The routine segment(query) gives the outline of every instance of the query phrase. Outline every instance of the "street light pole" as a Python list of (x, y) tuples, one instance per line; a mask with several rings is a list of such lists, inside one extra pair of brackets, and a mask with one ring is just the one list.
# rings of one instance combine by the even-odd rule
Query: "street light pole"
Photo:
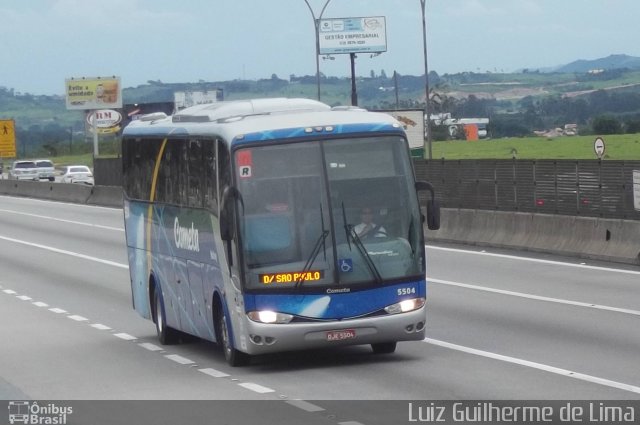
[(425, 92), (426, 96), (425, 100), (426, 134), (426, 140), (428, 148), (428, 159), (432, 160), (432, 139), (430, 117), (429, 92), (429, 73), (428, 69), (427, 48), (426, 16), (425, 7), (426, 0), (420, 0), (422, 12), (423, 41), (424, 57), (425, 81)]
[(313, 10), (308, 1), (309, 0), (304, 0), (308, 7), (312, 16), (314, 22), (315, 32), (316, 66), (317, 92), (317, 99), (320, 100), (320, 74), (319, 57), (320, 53), (319, 34), (319, 29), (320, 21), (327, 6), (331, 0), (327, 0), (321, 10), (320, 15), (316, 18)]

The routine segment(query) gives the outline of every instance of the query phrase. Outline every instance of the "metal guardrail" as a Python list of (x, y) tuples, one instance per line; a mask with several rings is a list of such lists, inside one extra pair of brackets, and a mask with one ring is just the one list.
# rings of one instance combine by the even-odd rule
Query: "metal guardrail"
[(417, 178), (429, 181), (433, 184), (442, 207), (526, 212), (640, 220), (640, 211), (634, 210), (633, 187), (633, 170), (640, 170), (640, 161), (561, 160), (433, 160), (414, 159)]

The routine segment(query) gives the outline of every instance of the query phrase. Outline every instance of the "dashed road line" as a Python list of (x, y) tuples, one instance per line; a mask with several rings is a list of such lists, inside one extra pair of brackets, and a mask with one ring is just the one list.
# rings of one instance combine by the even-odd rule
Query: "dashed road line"
[(110, 330), (113, 329), (105, 325), (99, 323), (96, 323), (89, 325), (93, 328), (100, 330)]
[(189, 359), (179, 355), (173, 354), (169, 354), (171, 355), (165, 355), (164, 357), (175, 362), (180, 364), (185, 365), (195, 364), (195, 362)]
[(138, 338), (129, 334), (125, 333), (115, 333), (114, 336), (124, 340), (129, 341), (137, 340)]
[(229, 377), (230, 375), (224, 372), (211, 368), (205, 368), (201, 369), (198, 369), (198, 371), (205, 374), (215, 378), (220, 378)]
[(20, 295), (15, 298), (17, 298), (24, 301), (28, 301), (32, 300), (32, 298), (26, 295)]
[(238, 385), (249, 390), (259, 393), (271, 393), (276, 391), (272, 389), (258, 384), (252, 383), (240, 383)]
[(10, 289), (6, 289), (2, 291), (5, 293), (11, 295), (16, 294), (16, 291)]
[(59, 314), (67, 313), (67, 311), (63, 309), (59, 308), (51, 308), (48, 310), (54, 313)]
[(43, 302), (39, 301), (35, 302), (32, 303), (32, 304), (38, 307), (48, 307), (49, 305)]
[(295, 399), (297, 400), (287, 400), (286, 403), (303, 410), (309, 412), (317, 412), (326, 410), (326, 409), (303, 400)]
[(139, 343), (138, 345), (143, 348), (144, 348), (149, 351), (155, 352), (159, 351), (163, 351), (164, 349), (161, 347), (151, 343)]
[(80, 322), (84, 321), (88, 321), (89, 319), (85, 317), (78, 315), (70, 315), (66, 317), (72, 320)]

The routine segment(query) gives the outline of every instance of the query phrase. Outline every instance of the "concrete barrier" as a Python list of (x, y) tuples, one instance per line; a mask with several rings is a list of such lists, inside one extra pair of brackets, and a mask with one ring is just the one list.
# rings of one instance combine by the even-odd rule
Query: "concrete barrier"
[(81, 184), (73, 184), (50, 182), (20, 181), (11, 180), (0, 180), (0, 194), (33, 198), (53, 200), (75, 203), (116, 207), (121, 207), (123, 203), (122, 189), (120, 187), (100, 186), (92, 186)]
[(459, 243), (543, 252), (640, 265), (640, 221), (529, 213), (462, 209), (443, 209), (441, 215), (441, 228), (437, 231), (424, 230), (428, 240)]

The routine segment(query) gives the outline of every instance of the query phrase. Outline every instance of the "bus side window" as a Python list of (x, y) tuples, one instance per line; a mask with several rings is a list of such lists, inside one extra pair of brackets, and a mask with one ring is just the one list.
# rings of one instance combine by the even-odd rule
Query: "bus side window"
[(220, 205), (220, 201), (224, 192), (224, 189), (231, 185), (231, 168), (229, 150), (222, 140), (217, 140), (217, 165), (218, 163), (217, 172), (218, 173), (217, 186), (218, 208)]
[(204, 199), (202, 191), (203, 169), (202, 140), (188, 140), (187, 147), (187, 154), (188, 160), (186, 170), (186, 181), (187, 187), (186, 189), (188, 205), (190, 207), (202, 207)]
[(204, 191), (204, 206), (211, 211), (214, 215), (218, 216), (217, 187), (217, 166), (215, 150), (216, 150), (216, 140), (205, 140), (202, 147), (203, 151), (203, 173), (204, 179), (203, 183)]

